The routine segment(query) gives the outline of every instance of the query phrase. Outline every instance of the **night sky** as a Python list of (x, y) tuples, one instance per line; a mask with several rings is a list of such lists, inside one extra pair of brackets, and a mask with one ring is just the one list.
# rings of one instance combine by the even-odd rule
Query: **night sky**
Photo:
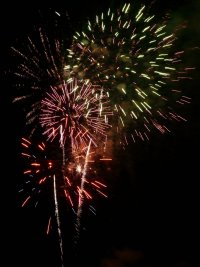
[[(153, 12), (160, 18), (169, 11), (173, 23), (187, 22), (187, 27), (181, 35), (180, 40), (182, 47), (189, 52), (185, 60), (187, 65), (196, 67), (192, 74), (193, 79), (181, 85), (184, 92), (192, 98), (192, 103), (184, 107), (183, 112), (188, 121), (179, 123), (173, 123), (171, 127), (171, 133), (164, 135), (153, 133), (149, 142), (138, 141), (129, 145), (125, 150), (116, 145), (113, 149), (113, 162), (102, 172), (108, 186), (109, 195), (108, 199), (101, 198), (96, 202), (97, 216), (86, 213), (80, 238), (78, 248), (74, 248), (72, 231), (74, 220), (70, 210), (65, 203), (60, 203), (61, 213), (61, 222), (63, 234), (64, 258), (65, 266), (102, 267), (137, 267), (142, 266), (149, 267), (160, 266), (179, 267), (200, 266), (200, 229), (199, 208), (200, 204), (199, 183), (199, 173), (200, 101), (200, 94), (199, 90), (200, 82), (200, 32), (199, 28), (200, 20), (200, 2), (196, 0), (168, 1), (156, 0), (152, 8)], [(7, 144), (3, 153), (4, 162), (1, 178), (3, 183), (1, 190), (3, 197), (1, 219), (4, 223), (2, 231), (5, 237), (2, 242), (6, 262), (1, 266), (27, 266), (60, 267), (60, 259), (57, 233), (55, 223), (50, 234), (45, 234), (48, 215), (51, 210), (48, 200), (43, 197), (43, 202), (35, 209), (32, 205), (21, 208), (18, 191), (18, 185), (22, 178), (22, 164), (19, 157), (20, 149), (19, 143), (22, 136), (27, 134), (23, 104), (17, 105), (11, 103), (15, 94), (12, 82), (5, 73), (12, 67), (12, 61), (10, 55), (10, 48), (16, 40), (27, 34), (38, 21), (38, 9), (30, 5), (22, 9), (18, 8), (5, 9), (6, 18), (1, 18), (1, 51), (2, 65), (1, 111), (3, 124), (1, 129), (3, 133), (2, 148)], [(69, 18), (68, 34), (79, 27), (86, 17), (92, 18), (98, 13), (105, 10), (110, 6), (117, 6), (124, 1), (113, 0), (105, 1), (96, 0), (92, 1), (81, 1), (73, 0), (65, 5)], [(48, 13), (45, 9), (41, 9), (43, 13)], [(146, 0), (140, 3), (150, 3)], [(59, 13), (64, 9), (58, 8)]]

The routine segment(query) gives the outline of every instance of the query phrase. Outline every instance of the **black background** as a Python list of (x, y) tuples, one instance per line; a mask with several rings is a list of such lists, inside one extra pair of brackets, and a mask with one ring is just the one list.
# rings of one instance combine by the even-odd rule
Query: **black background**
[[(65, 266), (107, 266), (200, 266), (199, 251), (200, 247), (199, 190), (199, 166), (200, 108), (199, 103), (200, 95), (199, 90), (200, 80), (199, 75), (200, 49), (194, 49), (186, 60), (186, 64), (197, 68), (192, 74), (193, 79), (183, 85), (183, 89), (192, 97), (192, 104), (186, 107), (184, 111), (188, 120), (186, 123), (180, 123), (172, 125), (172, 132), (167, 135), (154, 134), (148, 143), (138, 142), (129, 146), (125, 151), (116, 148), (111, 172), (106, 173), (109, 187), (109, 200), (100, 200), (97, 205), (97, 215), (86, 217), (77, 255), (74, 253), (72, 241), (73, 217), (65, 205), (61, 204), (62, 211), (61, 216), (63, 233)], [(1, 219), (3, 223), (2, 234), (3, 253), (6, 257), (3, 266), (60, 266), (60, 260), (57, 234), (54, 228), (50, 236), (45, 236), (46, 217), (50, 209), (46, 201), (39, 209), (27, 208), (21, 210), (18, 199), (17, 187), (21, 174), (19, 164), (19, 141), (25, 130), (25, 117), (24, 112), (12, 104), (13, 92), (5, 72), (12, 63), (9, 56), (11, 46), (16, 39), (28, 33), (30, 28), (37, 22), (37, 10), (31, 2), (30, 6), (3, 10), (7, 16), (1, 18), (1, 48), (2, 68), (3, 72), (1, 93), (2, 139), (2, 154), (3, 162), (1, 178), (2, 182), (2, 206)], [(168, 1), (157, 0), (154, 5), (154, 12), (158, 17), (170, 10), (174, 22), (187, 21), (188, 25), (181, 37), (182, 46), (186, 49), (199, 46), (200, 37), (199, 24), (200, 3), (196, 0)], [(79, 2), (75, 0), (65, 5), (69, 16), (69, 24), (77, 28), (85, 17), (91, 17), (112, 5), (116, 6), (124, 1), (85, 1)], [(63, 9), (57, 8), (60, 13)]]

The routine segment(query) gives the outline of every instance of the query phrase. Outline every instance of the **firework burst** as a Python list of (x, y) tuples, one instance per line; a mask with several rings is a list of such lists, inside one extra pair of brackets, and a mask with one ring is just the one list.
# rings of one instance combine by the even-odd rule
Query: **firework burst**
[(107, 91), (114, 110), (118, 115), (115, 124), (123, 137), (123, 143), (128, 143), (126, 132), (130, 132), (129, 137), (135, 140), (136, 136), (143, 140), (148, 139), (149, 133), (152, 129), (156, 129), (162, 133), (169, 132), (168, 123), (173, 120), (180, 121), (185, 119), (173, 110), (178, 104), (182, 105), (190, 102), (190, 98), (184, 95), (177, 85), (180, 80), (190, 79), (188, 72), (193, 68), (182, 67), (181, 59), (184, 51), (177, 51), (174, 44), (177, 38), (176, 29), (169, 33), (165, 18), (161, 23), (157, 22), (155, 17), (148, 14), (145, 5), (135, 12), (130, 3), (124, 5), (120, 10), (114, 11), (110, 9), (106, 12), (98, 16), (92, 21), (88, 21), (87, 26), (82, 31), (74, 33), (73, 40), (73, 44), (69, 50), (68, 57), (71, 63), (65, 66), (65, 70), (68, 75), (77, 77), (80, 79), (88, 79), (94, 84), (99, 84)]
[(59, 86), (55, 87), (51, 87), (51, 91), (47, 93), (45, 98), (41, 102), (41, 109), (40, 122), (44, 130), (44, 134), (47, 134), (49, 140), (53, 140), (58, 135), (61, 146), (65, 145), (66, 140), (70, 141), (72, 151), (77, 150), (77, 148), (84, 144), (87, 145), (91, 140), (94, 145), (97, 146), (96, 141), (97, 135), (100, 136), (106, 137), (106, 130), (110, 127), (108, 123), (108, 116), (112, 114), (109, 109), (107, 98), (99, 86), (94, 86), (89, 82), (80, 82), (75, 79), (70, 79), (66, 82), (64, 82)]
[[(78, 149), (73, 151), (73, 153), (67, 155), (67, 156), (63, 164), (61, 149), (57, 149), (55, 153), (55, 146), (47, 149), (47, 148), (44, 142), (35, 143), (26, 138), (22, 138), (21, 145), (23, 149), (21, 155), (23, 157), (25, 166), (23, 172), (25, 179), (23, 187), (18, 190), (21, 195), (21, 208), (30, 205), (31, 198), (35, 207), (37, 206), (41, 195), (45, 193), (49, 192), (49, 195), (56, 190), (58, 197), (65, 199), (72, 209), (75, 215), (77, 213), (78, 209), (83, 203), (85, 198), (91, 212), (95, 213), (95, 210), (91, 208), (93, 200), (97, 198), (97, 195), (107, 198), (107, 186), (101, 177), (100, 170), (105, 161), (113, 160), (112, 159), (100, 156), (93, 150), (91, 150), (91, 141), (89, 146), (85, 146), (82, 144)], [(55, 178), (56, 180), (56, 189), (53, 189)], [(51, 161), (47, 154), (51, 154)], [(99, 168), (95, 168), (96, 164)], [(54, 153), (51, 153), (52, 149)]]

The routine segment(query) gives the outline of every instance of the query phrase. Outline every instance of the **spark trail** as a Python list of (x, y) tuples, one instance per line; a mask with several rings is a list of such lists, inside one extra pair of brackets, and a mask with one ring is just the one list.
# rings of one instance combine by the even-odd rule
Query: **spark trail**
[(57, 197), (56, 179), (56, 178), (55, 174), (53, 177), (54, 196), (55, 208), (55, 215), (57, 223), (57, 227), (59, 240), (60, 253), (61, 261), (61, 266), (64, 267), (63, 249), (63, 243), (62, 239), (61, 226), (59, 213), (59, 209)]
[(79, 192), (79, 196), (78, 207), (76, 223), (76, 241), (78, 241), (80, 234), (81, 218), (82, 211), (82, 207), (84, 199), (83, 193), (84, 193), (85, 178), (87, 170), (88, 161), (89, 153), (90, 153), (91, 139), (90, 141), (87, 150), (86, 154), (85, 159), (84, 165), (81, 178), (81, 186)]

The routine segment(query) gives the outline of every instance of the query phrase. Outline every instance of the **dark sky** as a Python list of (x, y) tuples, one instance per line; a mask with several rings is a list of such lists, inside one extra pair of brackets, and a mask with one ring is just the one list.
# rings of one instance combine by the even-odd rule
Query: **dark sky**
[[(187, 123), (180, 123), (172, 125), (172, 132), (167, 135), (154, 134), (148, 143), (138, 142), (129, 146), (125, 151), (115, 147), (114, 161), (111, 167), (111, 171), (105, 173), (109, 187), (109, 200), (100, 200), (97, 204), (97, 216), (88, 215), (85, 220), (78, 250), (74, 253), (72, 236), (73, 226), (73, 217), (65, 205), (61, 204), (62, 210), (61, 215), (64, 246), (65, 267), (72, 267), (81, 266), (85, 267), (164, 266), (186, 267), (191, 266), (200, 266), (200, 230), (199, 207), (200, 203), (199, 184), (199, 172), (200, 102), (199, 84), (200, 49), (190, 49), (190, 56), (185, 59), (187, 64), (196, 67), (191, 81), (181, 86), (192, 98), (192, 102), (184, 111), (188, 119)], [(2, 146), (8, 144), (3, 154), (5, 174), (2, 175), (3, 209), (1, 218), (5, 225), (2, 229), (5, 237), (2, 242), (5, 249), (6, 261), (3, 266), (28, 266), (59, 267), (59, 253), (56, 229), (53, 228), (51, 236), (46, 236), (45, 231), (46, 221), (50, 208), (46, 199), (39, 209), (28, 208), (20, 209), (17, 189), (21, 174), (19, 165), (19, 145), (20, 137), (25, 133), (23, 106), (21, 111), (12, 105), (13, 90), (7, 77), (3, 75), (1, 104), (2, 110), (3, 131)], [(198, 0), (167, 1), (157, 0), (153, 8), (155, 15), (160, 16), (170, 10), (174, 23), (186, 20), (188, 25), (180, 39), (185, 50), (200, 46), (200, 35), (199, 24), (200, 4)], [(16, 39), (26, 35), (37, 21), (37, 8), (31, 5), (24, 8), (7, 9), (4, 11), (8, 16), (1, 21), (1, 54), (3, 71), (7, 70), (12, 63), (9, 53), (10, 46), (14, 43)], [(124, 1), (103, 1), (97, 0), (81, 2), (74, 0), (68, 4), (66, 1), (66, 9), (69, 15), (69, 24), (72, 29), (78, 27), (85, 17), (92, 17), (102, 10), (106, 10), (111, 5), (115, 6)], [(57, 10), (62, 12), (61, 7)]]

